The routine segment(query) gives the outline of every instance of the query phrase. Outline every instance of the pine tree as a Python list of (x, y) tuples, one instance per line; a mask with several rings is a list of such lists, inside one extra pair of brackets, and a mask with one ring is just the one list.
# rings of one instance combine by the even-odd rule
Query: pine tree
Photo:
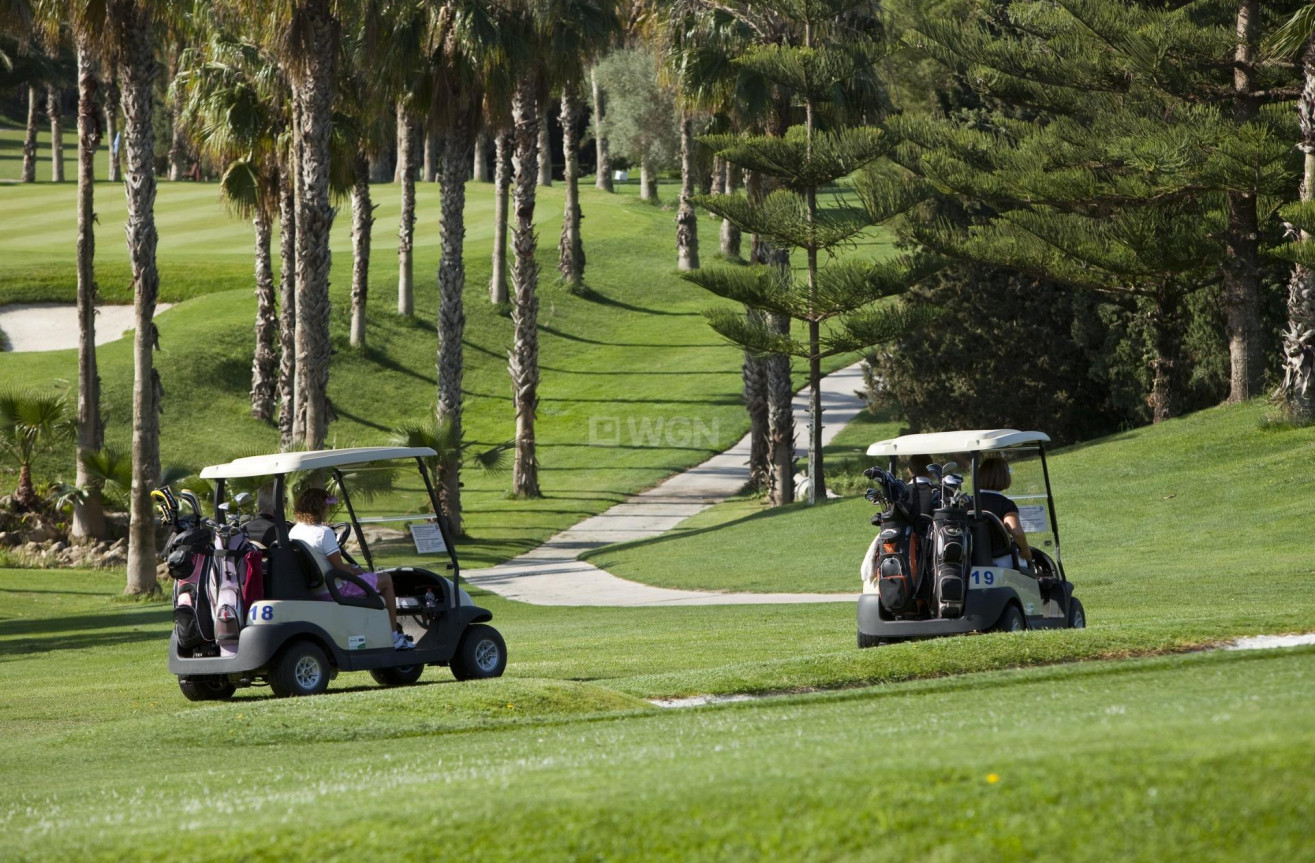
[[(888, 219), (911, 203), (909, 195), (870, 172), (858, 184), (863, 207), (839, 200), (829, 209), (819, 206), (819, 192), (877, 160), (887, 149), (880, 129), (836, 123), (838, 112), (830, 110), (852, 82), (880, 56), (881, 48), (855, 23), (854, 4), (838, 0), (781, 0), (767, 5), (785, 24), (785, 40), (751, 47), (737, 60), (793, 98), (801, 106), (804, 120), (781, 135), (712, 136), (704, 140), (722, 159), (747, 171), (774, 179), (780, 187), (757, 201), (742, 196), (714, 195), (699, 197), (698, 204), (779, 249), (802, 251), (807, 263), (801, 276), (781, 267), (724, 268), (686, 273), (683, 277), (713, 293), (774, 316), (801, 321), (807, 328), (806, 342), (782, 333), (765, 319), (754, 319), (722, 306), (706, 313), (711, 325), (724, 338), (751, 351), (799, 357), (808, 360), (810, 422), (808, 475), (810, 504), (825, 498), (820, 389), (822, 359), (873, 346), (918, 323), (912, 315), (896, 305), (877, 302), (901, 293), (935, 267), (927, 258), (906, 256), (880, 262), (855, 258), (837, 262), (832, 255), (872, 226)], [(832, 259), (827, 266), (820, 265), (823, 254)]]

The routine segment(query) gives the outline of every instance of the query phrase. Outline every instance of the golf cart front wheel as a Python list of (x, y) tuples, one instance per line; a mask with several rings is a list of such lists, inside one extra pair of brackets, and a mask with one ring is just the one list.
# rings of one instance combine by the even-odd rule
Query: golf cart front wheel
[(450, 667), (455, 678), (462, 681), (467, 680), (493, 678), (501, 676), (506, 667), (507, 657), (505, 642), (497, 630), (490, 626), (482, 624), (468, 626), (462, 637), (455, 654), (450, 661)]
[(299, 640), (290, 645), (279, 658), (269, 679), (271, 689), (276, 697), (300, 696), (319, 694), (326, 691), (331, 674), (328, 661), (323, 651), (314, 642)]
[(371, 677), (379, 684), (385, 686), (404, 686), (416, 683), (422, 675), (425, 667), (421, 662), (413, 665), (374, 669), (370, 671)]
[(1008, 604), (1000, 618), (992, 628), (992, 631), (1003, 632), (1014, 632), (1026, 630), (1026, 622), (1020, 610), (1014, 604)]
[(233, 695), (236, 689), (236, 685), (223, 676), (215, 675), (206, 675), (202, 676), (180, 676), (178, 680), (180, 689), (184, 696), (191, 701), (227, 700)]
[(1081, 602), (1075, 597), (1071, 597), (1070, 602), (1068, 624), (1070, 628), (1079, 629), (1084, 629), (1086, 625), (1085, 611)]

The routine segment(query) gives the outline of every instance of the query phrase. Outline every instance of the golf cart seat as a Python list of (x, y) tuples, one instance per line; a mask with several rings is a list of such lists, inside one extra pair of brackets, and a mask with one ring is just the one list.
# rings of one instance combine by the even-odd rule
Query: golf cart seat
[[(299, 540), (293, 539), (290, 543), (303, 559), (303, 573), (308, 562), (312, 572), (328, 589), (334, 601), (343, 605), (380, 609), (386, 608), (381, 595), (360, 577), (348, 571), (335, 568), (331, 562), (321, 549)], [(342, 581), (351, 582), (365, 592), (365, 596), (355, 597), (342, 595), (340, 589)]]
[(991, 566), (996, 558), (1008, 556), (1013, 557), (1012, 569), (1019, 570), (1019, 562), (1017, 549), (1013, 536), (998, 516), (991, 512), (981, 511), (979, 520), (974, 521), (973, 566)]

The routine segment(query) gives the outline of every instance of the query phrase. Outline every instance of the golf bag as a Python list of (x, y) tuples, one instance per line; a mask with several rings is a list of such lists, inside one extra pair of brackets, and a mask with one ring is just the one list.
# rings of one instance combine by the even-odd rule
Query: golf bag
[(971, 536), (968, 513), (963, 507), (947, 506), (934, 513), (932, 535), (934, 576), (932, 591), (939, 618), (956, 618), (962, 616), (966, 594), (966, 569), (969, 564)]
[(869, 496), (875, 501), (884, 500), (887, 507), (873, 520), (882, 528), (872, 547), (872, 565), (876, 575), (879, 601), (888, 612), (898, 617), (916, 613), (925, 603), (923, 588), (926, 550), (925, 517), (922, 513), (922, 502), (910, 489), (907, 484), (880, 468), (871, 468), (865, 474), (880, 485), (881, 493)]
[(192, 649), (214, 640), (214, 623), (211, 611), (211, 595), (208, 589), (213, 533), (209, 528), (180, 520), (178, 527), (168, 540), (164, 550), (166, 561), (171, 575), (175, 580), (173, 592), (173, 617), (179, 648)]
[(251, 602), (263, 597), (263, 571), (261, 554), (250, 542), (245, 533), (239, 530), (214, 532), (211, 574), (207, 586), (213, 613), (213, 631), (215, 640), (222, 642), (237, 640), (245, 618), (245, 610)]

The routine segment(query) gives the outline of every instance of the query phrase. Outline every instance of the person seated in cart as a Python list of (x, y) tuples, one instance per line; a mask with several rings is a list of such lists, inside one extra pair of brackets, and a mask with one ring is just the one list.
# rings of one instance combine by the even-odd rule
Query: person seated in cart
[[(1003, 493), (1011, 485), (1012, 473), (1007, 460), (999, 456), (989, 456), (981, 464), (977, 473), (980, 490), (978, 503), (981, 509), (998, 517), (1012, 537), (1017, 547), (1020, 560), (1030, 562), (1033, 556), (1021, 524), (1018, 505)], [(997, 547), (993, 544), (991, 551), (996, 566), (1012, 568), (1013, 564), (1009, 547)]]
[[(294, 507), (295, 523), (289, 532), (290, 539), (305, 542), (308, 546), (321, 550), (334, 569), (353, 573), (379, 592), (385, 602), (393, 635), (393, 647), (398, 650), (413, 649), (415, 644), (397, 629), (396, 598), (392, 577), (387, 573), (368, 573), (358, 566), (347, 563), (343, 558), (333, 529), (324, 523), (328, 508), (338, 502), (324, 489), (311, 486), (297, 496)], [(365, 595), (360, 586), (345, 580), (338, 589), (344, 597), (361, 597)], [(320, 599), (331, 599), (331, 594), (326, 593)]]

